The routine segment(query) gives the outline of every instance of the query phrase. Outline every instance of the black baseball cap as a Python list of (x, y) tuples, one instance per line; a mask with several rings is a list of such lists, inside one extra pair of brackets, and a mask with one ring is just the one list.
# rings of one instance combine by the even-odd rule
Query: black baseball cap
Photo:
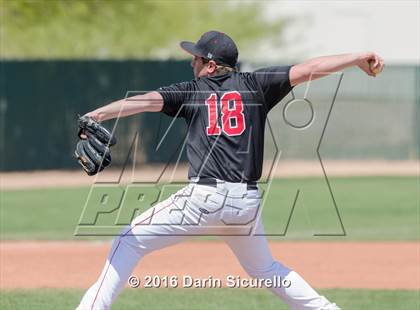
[(230, 37), (224, 33), (217, 31), (209, 31), (204, 33), (196, 43), (186, 41), (182, 41), (180, 44), (181, 48), (193, 55), (197, 56), (202, 57), (209, 60), (213, 60), (219, 65), (223, 65), (228, 66), (233, 68), (236, 66), (238, 57), (238, 50), (236, 45)]

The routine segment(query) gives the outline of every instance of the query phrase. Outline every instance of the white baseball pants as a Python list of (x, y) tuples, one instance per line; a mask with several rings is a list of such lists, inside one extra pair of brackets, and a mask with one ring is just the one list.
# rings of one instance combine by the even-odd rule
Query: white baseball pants
[(261, 198), (258, 190), (247, 190), (246, 184), (223, 182), (214, 187), (205, 185), (191, 184), (185, 187), (164, 201), (159, 203), (134, 219), (114, 241), (110, 252), (102, 272), (98, 279), (87, 291), (77, 309), (82, 310), (102, 310), (109, 309), (113, 301), (125, 285), (137, 263), (148, 253), (186, 240), (198, 235), (218, 235), (226, 242), (238, 259), (245, 271), (252, 277), (264, 279), (278, 276), (290, 283), (289, 287), (274, 287), (269, 289), (293, 309), (327, 309), (330, 304), (326, 298), (319, 295), (300, 275), (273, 259), (268, 246), (260, 216), (259, 210)]

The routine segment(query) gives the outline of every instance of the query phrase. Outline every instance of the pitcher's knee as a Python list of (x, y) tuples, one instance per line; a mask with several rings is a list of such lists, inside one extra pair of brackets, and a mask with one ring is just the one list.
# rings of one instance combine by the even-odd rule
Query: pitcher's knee
[(151, 252), (153, 250), (148, 245), (147, 236), (142, 235), (135, 231), (128, 225), (122, 232), (114, 241), (121, 244), (118, 246), (123, 246), (129, 249), (134, 252), (138, 255), (143, 256)]

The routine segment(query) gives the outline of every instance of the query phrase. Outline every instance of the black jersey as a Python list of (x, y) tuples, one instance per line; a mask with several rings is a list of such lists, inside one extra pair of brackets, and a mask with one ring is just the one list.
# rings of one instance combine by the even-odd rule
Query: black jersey
[(277, 66), (260, 69), (254, 72), (232, 72), (212, 77), (202, 77), (191, 81), (183, 82), (160, 88), (156, 90), (162, 95), (164, 103), (162, 112), (173, 117), (181, 117), (185, 119), (188, 125), (187, 144), (187, 156), (189, 163), (189, 177), (214, 178), (230, 182), (243, 182), (256, 181), (261, 177), (263, 160), (265, 124), (268, 112), (283, 98), (289, 93), (292, 88), (289, 78), (290, 66), (282, 67)]

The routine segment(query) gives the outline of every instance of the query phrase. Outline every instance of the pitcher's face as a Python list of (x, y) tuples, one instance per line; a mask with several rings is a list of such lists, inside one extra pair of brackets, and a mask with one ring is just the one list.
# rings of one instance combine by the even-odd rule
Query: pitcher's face
[(191, 66), (193, 69), (194, 74), (195, 78), (196, 78), (207, 75), (206, 64), (203, 63), (203, 59), (202, 58), (197, 56), (193, 56), (191, 62)]

